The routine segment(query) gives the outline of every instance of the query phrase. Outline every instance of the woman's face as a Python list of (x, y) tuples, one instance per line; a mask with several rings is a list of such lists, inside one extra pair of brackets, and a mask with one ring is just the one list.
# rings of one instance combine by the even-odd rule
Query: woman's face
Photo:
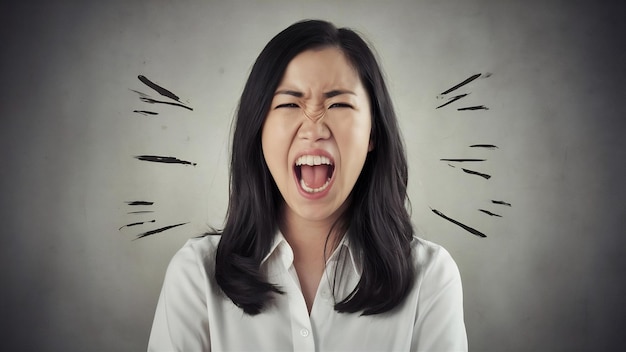
[(262, 147), (265, 160), (276, 184), (286, 202), (288, 214), (310, 221), (333, 221), (340, 216), (347, 199), (363, 167), (367, 154), (371, 149), (371, 115), (368, 95), (361, 82), (357, 73), (339, 49), (331, 47), (322, 49), (303, 51), (289, 63), (274, 95), (270, 109), (263, 126), (262, 135)]

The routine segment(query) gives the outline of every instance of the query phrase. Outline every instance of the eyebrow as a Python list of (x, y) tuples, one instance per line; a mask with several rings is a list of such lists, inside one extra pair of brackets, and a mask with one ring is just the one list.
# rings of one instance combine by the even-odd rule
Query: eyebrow
[[(348, 90), (334, 90), (323, 93), (324, 97), (328, 99), (339, 95), (346, 94), (357, 95), (353, 92)], [(281, 94), (290, 95), (299, 98), (301, 98), (305, 95), (301, 92), (292, 90), (280, 90), (275, 92), (274, 96)]]

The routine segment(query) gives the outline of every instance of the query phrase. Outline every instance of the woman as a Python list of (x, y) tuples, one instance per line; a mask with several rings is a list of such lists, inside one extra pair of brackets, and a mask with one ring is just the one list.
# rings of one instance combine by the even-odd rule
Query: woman
[(391, 101), (378, 65), (369, 47), (355, 32), (321, 21), (302, 21), (287, 28), (269, 42), (255, 62), (240, 100), (232, 142), (230, 198), (226, 224), (222, 232), (191, 240), (173, 257), (166, 275), (150, 337), (149, 350), (199, 351), (204, 350), (309, 351), (347, 350), (425, 350), (450, 351), (467, 349), (460, 276), (454, 260), (442, 247), (415, 237), (406, 206), (407, 162)]

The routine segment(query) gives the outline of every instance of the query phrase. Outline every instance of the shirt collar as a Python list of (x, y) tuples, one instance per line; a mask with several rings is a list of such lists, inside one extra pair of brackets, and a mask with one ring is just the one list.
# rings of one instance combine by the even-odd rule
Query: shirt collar
[(356, 248), (350, 240), (349, 233), (346, 233), (333, 253), (328, 259), (327, 263), (333, 261), (338, 261), (341, 257), (342, 251), (347, 249), (349, 261), (344, 260), (343, 262), (347, 265), (350, 265), (355, 274), (356, 274), (359, 278), (362, 272), (361, 257), (361, 251)]
[[(294, 255), (291, 247), (280, 230), (277, 230), (268, 254), (263, 259), (260, 264), (263, 265), (270, 260), (279, 260), (287, 270), (293, 263)], [(355, 248), (355, 247), (351, 242), (347, 233), (346, 233), (335, 250), (328, 259), (327, 263), (338, 260), (342, 251), (347, 249), (348, 253), (349, 261), (344, 261), (344, 263), (351, 265), (354, 272), (357, 276), (360, 276), (362, 272), (361, 259), (361, 251)]]
[(277, 258), (273, 260), (280, 260), (285, 268), (289, 268), (293, 262), (294, 257), (293, 252), (291, 248), (280, 230), (277, 230), (275, 235), (273, 239), (273, 242), (268, 253), (261, 262), (261, 265), (263, 265), (271, 258)]

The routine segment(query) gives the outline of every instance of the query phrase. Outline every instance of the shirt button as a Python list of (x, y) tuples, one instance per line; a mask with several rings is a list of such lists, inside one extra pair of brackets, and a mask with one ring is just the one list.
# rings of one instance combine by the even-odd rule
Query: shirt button
[(305, 337), (309, 336), (309, 330), (303, 328), (303, 329), (300, 330), (300, 332), (301, 336)]

